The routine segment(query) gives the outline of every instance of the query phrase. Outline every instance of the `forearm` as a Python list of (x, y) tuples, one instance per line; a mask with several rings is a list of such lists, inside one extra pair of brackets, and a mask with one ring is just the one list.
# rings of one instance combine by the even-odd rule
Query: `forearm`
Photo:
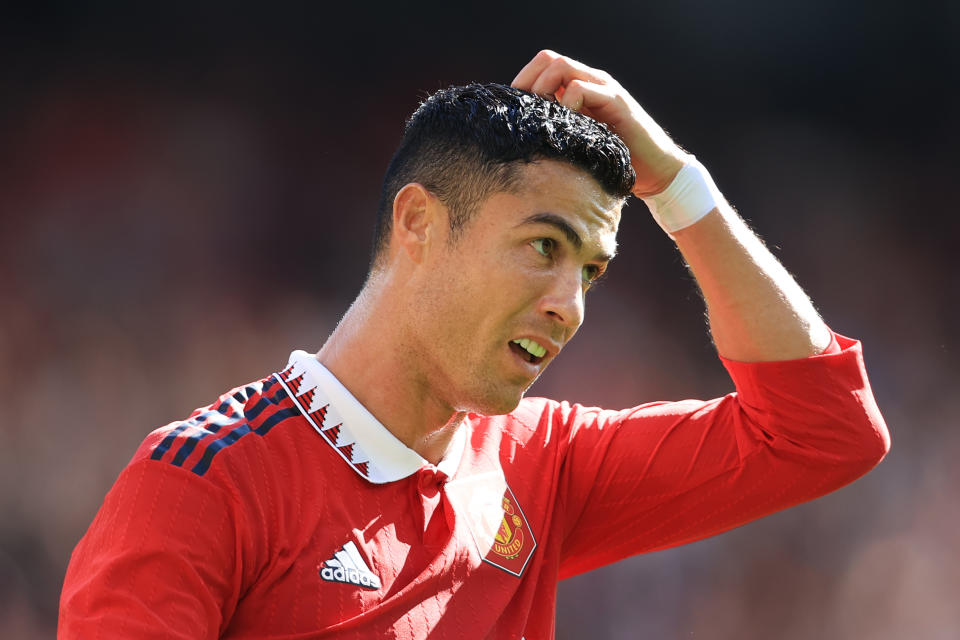
[(731, 360), (753, 362), (798, 359), (819, 353), (830, 344), (831, 335), (810, 300), (793, 278), (727, 203), (723, 203), (695, 224), (671, 233), (699, 286), (706, 302), (712, 335), (719, 354)]
[[(799, 359), (818, 353), (830, 344), (830, 333), (799, 286), (727, 204), (721, 206), (693, 224), (672, 233), (699, 284), (707, 304), (714, 340), (720, 354), (730, 360), (754, 362)], [(627, 144), (636, 176), (633, 192), (637, 197), (647, 199), (666, 190), (689, 158), (669, 137), (630, 94), (608, 74), (548, 50), (543, 50), (521, 70), (512, 83), (516, 87), (555, 97), (565, 106), (585, 113), (611, 127)]]
[[(731, 360), (750, 362), (777, 361), (803, 358), (822, 352), (830, 343), (831, 334), (803, 290), (757, 236), (724, 200), (718, 207), (694, 224), (671, 233), (696, 279), (706, 301), (712, 335), (719, 354)], [(635, 191), (641, 198), (665, 190), (682, 165), (693, 159), (681, 151), (633, 99), (627, 101), (631, 116), (620, 126), (633, 154), (645, 159), (646, 181), (637, 185)], [(659, 176), (660, 182), (650, 182)]]

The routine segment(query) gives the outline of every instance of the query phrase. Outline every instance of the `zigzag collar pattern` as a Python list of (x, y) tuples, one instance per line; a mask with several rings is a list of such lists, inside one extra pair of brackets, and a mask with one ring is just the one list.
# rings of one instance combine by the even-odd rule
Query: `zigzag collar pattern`
[[(424, 466), (430, 466), (428, 461), (402, 443), (367, 410), (334, 375), (313, 356), (302, 350), (297, 350), (291, 353), (287, 369), (274, 376), (284, 387), (304, 417), (350, 467), (371, 483), (380, 484), (391, 482), (410, 476)], [(446, 457), (437, 465), (437, 469), (451, 478), (459, 466), (466, 440), (467, 425), (463, 424), (454, 437)]]

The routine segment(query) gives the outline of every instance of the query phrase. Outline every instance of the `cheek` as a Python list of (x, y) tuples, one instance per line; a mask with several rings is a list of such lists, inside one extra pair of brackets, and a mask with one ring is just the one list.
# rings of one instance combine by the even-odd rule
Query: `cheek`
[(440, 315), (438, 324), (448, 323), (440, 330), (449, 338), (455, 338), (458, 342), (495, 334), (498, 339), (516, 328), (509, 326), (513, 319), (529, 311), (536, 303), (537, 289), (548, 274), (530, 262), (530, 256), (524, 252), (524, 247), (485, 251), (477, 251), (469, 255), (464, 252), (451, 254), (443, 266), (438, 266), (434, 273), (433, 283), (434, 295), (440, 298), (440, 304), (431, 311)]
[(467, 256), (463, 256), (445, 284), (452, 293), (455, 289), (462, 298), (481, 301), (495, 299), (505, 290), (509, 288), (510, 283), (516, 272), (515, 257), (502, 251), (486, 251)]
[(517, 278), (505, 277), (498, 269), (471, 269), (460, 273), (443, 283), (446, 292), (447, 304), (446, 314), (452, 325), (447, 329), (457, 337), (458, 342), (463, 341), (481, 346), (492, 338), (500, 339), (500, 334), (507, 332), (511, 318), (519, 313), (525, 304), (517, 298), (519, 289)]

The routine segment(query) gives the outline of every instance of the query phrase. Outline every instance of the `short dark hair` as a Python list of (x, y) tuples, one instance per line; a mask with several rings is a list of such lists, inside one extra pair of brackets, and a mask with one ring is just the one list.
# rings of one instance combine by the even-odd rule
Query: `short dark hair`
[(545, 159), (565, 161), (587, 172), (612, 197), (627, 198), (634, 184), (635, 176), (626, 145), (602, 123), (535, 94), (500, 84), (474, 84), (441, 89), (424, 100), (407, 122), (402, 140), (387, 169), (380, 197), (371, 266), (375, 266), (388, 243), (392, 226), (393, 202), (400, 189), (411, 182), (417, 182), (436, 195), (449, 209), (451, 230), (456, 235), (483, 200), (493, 193), (509, 190), (516, 186), (519, 165)]

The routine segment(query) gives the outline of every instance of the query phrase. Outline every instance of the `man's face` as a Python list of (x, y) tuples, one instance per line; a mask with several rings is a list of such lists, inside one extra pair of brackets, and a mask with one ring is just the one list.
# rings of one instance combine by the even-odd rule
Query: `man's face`
[(494, 194), (484, 201), (455, 239), (439, 241), (422, 266), (426, 269), (418, 303), (416, 336), (421, 357), (415, 365), (430, 392), (437, 394), (436, 400), (455, 410), (501, 415), (514, 409), (528, 388), (577, 330), (584, 319), (584, 296), (589, 286), (606, 268), (615, 251), (621, 201), (606, 194), (590, 175), (565, 163), (546, 160), (523, 166), (518, 189)]

